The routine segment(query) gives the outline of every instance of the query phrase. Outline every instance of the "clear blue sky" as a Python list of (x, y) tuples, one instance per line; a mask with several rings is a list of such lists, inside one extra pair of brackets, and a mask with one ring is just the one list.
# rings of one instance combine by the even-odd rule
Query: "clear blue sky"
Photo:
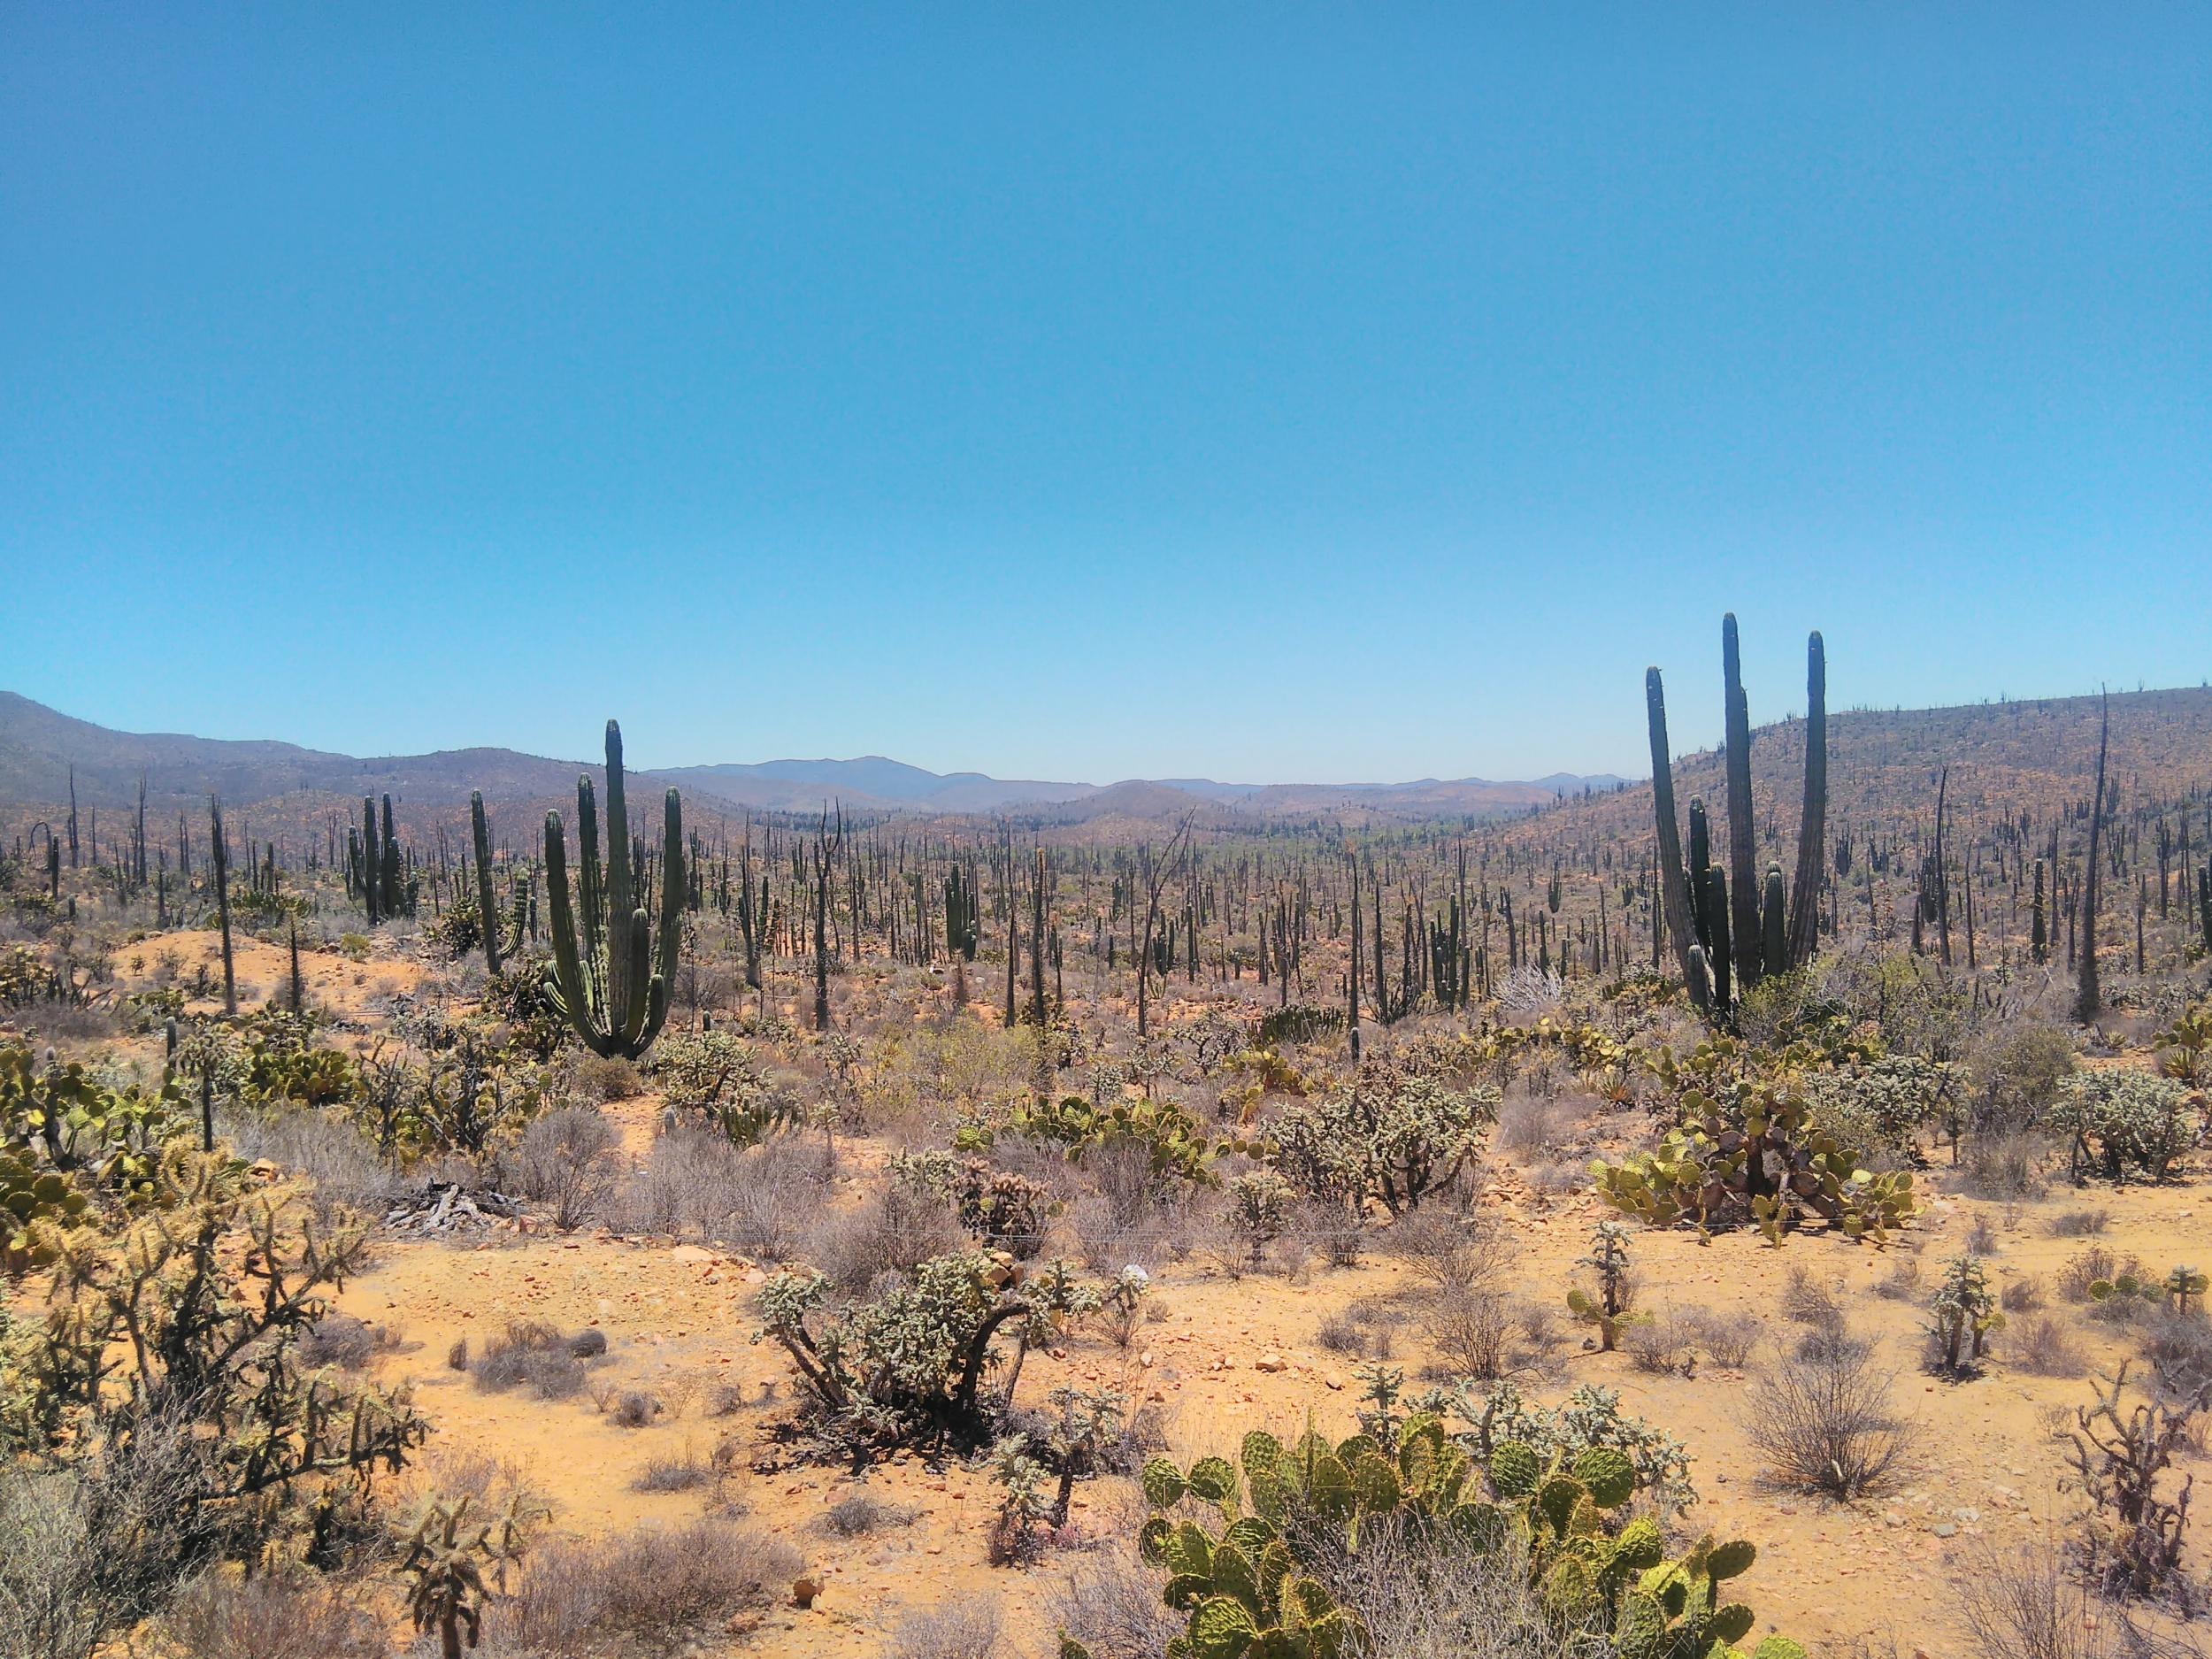
[(2212, 664), (2212, 7), (2179, 5), (847, 6), (0, 4), (0, 685), (104, 723), (383, 752), (488, 742), (579, 756), (613, 711), (644, 764), (874, 752), (1010, 776), (1351, 780), (1642, 768), (1641, 669), (1668, 667), (1682, 748), (1717, 734), (1717, 617), (1740, 615), (1755, 717), (1801, 706), (1802, 634), (1824, 629), (1837, 703), (1903, 704), (2202, 681)]

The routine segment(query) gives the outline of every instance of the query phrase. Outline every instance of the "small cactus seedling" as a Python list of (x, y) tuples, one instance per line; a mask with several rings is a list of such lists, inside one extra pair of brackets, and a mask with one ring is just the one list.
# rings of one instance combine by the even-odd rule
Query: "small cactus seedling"
[(2005, 1323), (1995, 1292), (1990, 1287), (1981, 1259), (1970, 1254), (1950, 1263), (1944, 1282), (1931, 1302), (1932, 1321), (1929, 1329), (1934, 1366), (1940, 1373), (1955, 1378), (1970, 1375), (1978, 1370), (1989, 1334), (2001, 1328)]
[(1631, 1311), (1632, 1294), (1625, 1230), (1617, 1223), (1601, 1220), (1592, 1233), (1590, 1254), (1580, 1259), (1577, 1265), (1591, 1269), (1597, 1278), (1596, 1294), (1578, 1286), (1569, 1291), (1566, 1306), (1578, 1318), (1597, 1327), (1602, 1351), (1615, 1350), (1621, 1330), (1641, 1321), (1643, 1316)]

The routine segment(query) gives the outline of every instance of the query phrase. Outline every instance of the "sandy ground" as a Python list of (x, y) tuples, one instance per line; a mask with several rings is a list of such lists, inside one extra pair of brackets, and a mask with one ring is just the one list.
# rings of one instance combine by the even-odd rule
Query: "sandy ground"
[[(901, 1462), (856, 1479), (841, 1470), (803, 1465), (756, 1474), (749, 1465), (775, 1456), (766, 1426), (785, 1409), (788, 1368), (774, 1348), (752, 1345), (749, 1300), (761, 1270), (704, 1248), (626, 1240), (600, 1233), (400, 1245), (345, 1294), (346, 1311), (403, 1328), (405, 1350), (380, 1363), (384, 1381), (409, 1380), (437, 1427), (435, 1452), (500, 1458), (555, 1500), (559, 1527), (588, 1534), (731, 1502), (798, 1548), (826, 1590), (810, 1612), (781, 1608), (750, 1643), (764, 1655), (876, 1654), (902, 1613), (957, 1596), (997, 1595), (1011, 1615), (1041, 1612), (1064, 1557), (1021, 1571), (988, 1567), (984, 1552), (994, 1489), (983, 1471)], [(1646, 1307), (1725, 1313), (1765, 1322), (1755, 1365), (1796, 1336), (1778, 1305), (1790, 1264), (1801, 1263), (1833, 1290), (1899, 1371), (1894, 1395), (1926, 1428), (1913, 1474), (1890, 1496), (1844, 1507), (1763, 1491), (1741, 1421), (1747, 1375), (1701, 1365), (1692, 1378), (1640, 1374), (1624, 1355), (1581, 1351), (1579, 1330), (1563, 1323), (1562, 1370), (1530, 1390), (1549, 1400), (1583, 1381), (1619, 1388), (1627, 1408), (1681, 1436), (1702, 1496), (1688, 1524), (1755, 1539), (1761, 1555), (1743, 1590), (1770, 1627), (1822, 1643), (1870, 1634), (1940, 1659), (1966, 1651), (1947, 1617), (1947, 1580), (1982, 1540), (2025, 1540), (2068, 1514), (2054, 1414), (2088, 1397), (2088, 1383), (2016, 1372), (2001, 1356), (1979, 1379), (1952, 1385), (1918, 1371), (1918, 1305), (1871, 1294), (1906, 1248), (1880, 1251), (1809, 1234), (1773, 1250), (1752, 1238), (1639, 1233), (1633, 1248)], [(1067, 1382), (1118, 1387), (1161, 1409), (1171, 1441), (1182, 1455), (1231, 1448), (1249, 1426), (1350, 1432), (1358, 1361), (1317, 1342), (1323, 1315), (1353, 1300), (1409, 1289), (1400, 1265), (1377, 1257), (1351, 1268), (1233, 1280), (1195, 1266), (1166, 1273), (1154, 1292), (1167, 1311), (1125, 1355), (1095, 1336), (1030, 1360), (1024, 1396)], [(519, 1317), (605, 1331), (611, 1346), (598, 1386), (647, 1388), (671, 1408), (648, 1428), (617, 1428), (587, 1394), (557, 1403), (480, 1391), (444, 1363), (457, 1338), (481, 1339)], [(2162, 1267), (2212, 1242), (2191, 1187), (2100, 1195), (2116, 1212), (2106, 1245)], [(1531, 1296), (1563, 1294), (1595, 1210), (1578, 1195), (1543, 1205), (1501, 1204), (1521, 1245), (1514, 1277)], [(2064, 1192), (2014, 1211), (1993, 1259), (1998, 1275), (2049, 1278), (2081, 1244), (2049, 1234), (2048, 1216), (2078, 1202)], [(715, 1493), (644, 1496), (631, 1483), (647, 1463), (688, 1451), (707, 1457), (726, 1436), (735, 1439), (737, 1474)], [(912, 1525), (850, 1541), (819, 1530), (822, 1511), (861, 1488), (918, 1512)], [(1941, 1201), (1915, 1236), (1928, 1276), (1960, 1249), (1978, 1205)], [(1124, 1525), (1134, 1499), (1122, 1482), (1079, 1487), (1078, 1530)], [(2125, 1341), (2060, 1302), (2054, 1307), (2103, 1368), (2126, 1355)], [(1409, 1305), (1392, 1361), (1417, 1377), (1425, 1354)], [(723, 1418), (707, 1415), (717, 1386), (733, 1386), (746, 1404)]]

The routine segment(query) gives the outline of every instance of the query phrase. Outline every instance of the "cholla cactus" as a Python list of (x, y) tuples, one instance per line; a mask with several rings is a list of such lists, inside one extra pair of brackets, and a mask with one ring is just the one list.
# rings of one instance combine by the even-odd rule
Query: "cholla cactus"
[(2185, 1316), (2192, 1312), (2192, 1302), (2202, 1299), (2212, 1282), (2205, 1272), (2189, 1267), (2177, 1265), (2170, 1271), (2162, 1287), (2162, 1295), (2175, 1313)]
[(933, 1258), (911, 1270), (903, 1281), (865, 1302), (832, 1303), (827, 1280), (809, 1270), (772, 1274), (759, 1295), (763, 1328), (753, 1340), (773, 1339), (784, 1347), (796, 1366), (805, 1397), (826, 1433), (856, 1455), (918, 1438), (947, 1439), (972, 1445), (987, 1442), (1001, 1402), (985, 1400), (981, 1387), (988, 1372), (1003, 1363), (994, 1344), (1002, 1332), (1012, 1332), (1020, 1352), (1055, 1341), (1066, 1320), (1097, 1309), (1098, 1292), (1056, 1261), (1019, 1283), (1015, 1263), (1004, 1253), (975, 1250)]
[(1591, 1269), (1596, 1276), (1596, 1294), (1580, 1287), (1570, 1290), (1565, 1302), (1569, 1310), (1579, 1319), (1597, 1326), (1602, 1352), (1614, 1350), (1621, 1330), (1641, 1322), (1645, 1317), (1630, 1310), (1632, 1290), (1625, 1231), (1618, 1223), (1601, 1220), (1592, 1233), (1589, 1254), (1578, 1260), (1578, 1265)]
[(1972, 1374), (1978, 1370), (1988, 1335), (2005, 1325), (1995, 1292), (1990, 1288), (1981, 1259), (1970, 1254), (1953, 1260), (1931, 1305), (1932, 1322), (1929, 1329), (1933, 1363), (1939, 1372), (1955, 1378)]
[(410, 1580), (409, 1609), (416, 1631), (437, 1631), (442, 1659), (461, 1659), (464, 1632), (469, 1648), (479, 1646), (484, 1606), (493, 1595), (504, 1591), (508, 1570), (525, 1552), (525, 1527), (539, 1515), (517, 1494), (503, 1514), (485, 1523), (470, 1524), (471, 1500), (466, 1494), (450, 1502), (435, 1496), (427, 1501), (404, 1545), (398, 1572)]
[(1248, 1248), (1249, 1266), (1257, 1269), (1267, 1245), (1281, 1235), (1287, 1226), (1295, 1194), (1289, 1183), (1271, 1169), (1263, 1168), (1235, 1178), (1228, 1183), (1231, 1217)]

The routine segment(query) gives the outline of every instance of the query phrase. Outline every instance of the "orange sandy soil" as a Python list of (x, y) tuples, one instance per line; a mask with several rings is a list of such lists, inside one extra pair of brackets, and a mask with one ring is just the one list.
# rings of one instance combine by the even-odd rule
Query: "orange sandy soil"
[[(555, 1530), (588, 1536), (731, 1505), (797, 1549), (825, 1591), (805, 1612), (780, 1595), (758, 1625), (718, 1649), (770, 1656), (879, 1655), (904, 1614), (969, 1597), (1000, 1597), (1010, 1634), (1047, 1653), (1050, 1594), (1068, 1551), (1025, 1571), (992, 1568), (985, 1556), (995, 1491), (986, 1469), (902, 1459), (857, 1479), (841, 1467), (795, 1463), (770, 1432), (789, 1412), (790, 1368), (778, 1348), (750, 1342), (759, 1265), (707, 1248), (532, 1226), (453, 1242), (390, 1241), (339, 1306), (398, 1339), (373, 1364), (381, 1383), (408, 1382), (434, 1426), (429, 1460), (490, 1457), (550, 1501)], [(1631, 1240), (1643, 1309), (1739, 1314), (1765, 1325), (1755, 1366), (1797, 1338), (1778, 1309), (1788, 1268), (1799, 1263), (1832, 1286), (1856, 1330), (1878, 1335), (1898, 1401), (1924, 1427), (1915, 1470), (1895, 1493), (1846, 1507), (1765, 1491), (1740, 1421), (1748, 1374), (1700, 1365), (1693, 1378), (1640, 1374), (1624, 1355), (1588, 1352), (1562, 1309), (1560, 1368), (1525, 1391), (1549, 1402), (1586, 1381), (1619, 1389), (1625, 1407), (1681, 1438), (1701, 1498), (1683, 1525), (1754, 1539), (1760, 1555), (1741, 1592), (1761, 1615), (1755, 1636), (1781, 1629), (1822, 1655), (1863, 1635), (1927, 1659), (1966, 1659), (1951, 1586), (1983, 1540), (2004, 1546), (2049, 1534), (2070, 1517), (2060, 1417), (2090, 1398), (2091, 1381), (2035, 1377), (2008, 1366), (2001, 1333), (1985, 1375), (1955, 1386), (1919, 1371), (1921, 1304), (1980, 1211), (2000, 1227), (1994, 1276), (2040, 1278), (2047, 1305), (2103, 1371), (2128, 1356), (2130, 1341), (2047, 1294), (2052, 1277), (2086, 1241), (2051, 1236), (2050, 1216), (2088, 1204), (2112, 1210), (2103, 1245), (2154, 1270), (2212, 1257), (2212, 1204), (2200, 1185), (2069, 1191), (2012, 1209), (1944, 1197), (1886, 1250), (1807, 1233), (1772, 1250), (1754, 1236), (1636, 1232)], [(1025, 1367), (1025, 1400), (1064, 1383), (1117, 1387), (1160, 1411), (1175, 1455), (1231, 1451), (1249, 1427), (1350, 1432), (1359, 1361), (1319, 1347), (1321, 1320), (1355, 1300), (1410, 1290), (1402, 1267), (1376, 1252), (1355, 1267), (1233, 1279), (1193, 1260), (1154, 1282), (1166, 1317), (1146, 1327), (1128, 1356), (1085, 1333)], [(445, 1358), (459, 1338), (476, 1346), (524, 1317), (604, 1331), (610, 1345), (591, 1391), (563, 1402), (479, 1390)], [(1589, 1196), (1545, 1197), (1497, 1165), (1486, 1199), (1519, 1248), (1510, 1289), (1559, 1306), (1599, 1209)], [(341, 1013), (421, 977), (418, 964), (302, 952), (311, 1000)], [(713, 1453), (728, 1436), (731, 1473), (718, 1487), (658, 1496), (631, 1489), (649, 1462)], [(1077, 1487), (1073, 1531), (1095, 1538), (1126, 1532), (1142, 1507), (1131, 1482), (1104, 1479)], [(913, 1524), (847, 1540), (819, 1528), (824, 1511), (859, 1490), (915, 1513)], [(236, 958), (242, 1005), (263, 1000), (287, 978), (283, 948), (242, 941)], [(597, 1409), (592, 1392), (635, 1387), (657, 1394), (668, 1409), (649, 1427), (625, 1430)], [(649, 1143), (660, 1102), (646, 1094), (615, 1108), (634, 1156)], [(1417, 1388), (1426, 1359), (1410, 1300), (1392, 1360)], [(1923, 1287), (1908, 1302), (1871, 1294), (1907, 1253), (1921, 1255)], [(867, 1142), (848, 1143), (844, 1180), (855, 1187), (875, 1160)], [(710, 1417), (708, 1400), (726, 1384), (746, 1402), (731, 1416)], [(163, 947), (208, 956), (214, 935), (168, 934)]]
[[(500, 1458), (555, 1502), (557, 1526), (584, 1534), (696, 1514), (710, 1502), (736, 1501), (758, 1525), (795, 1545), (826, 1590), (809, 1612), (780, 1606), (746, 1645), (762, 1655), (876, 1655), (903, 1613), (961, 1596), (1002, 1596), (1011, 1630), (1040, 1629), (1056, 1562), (1010, 1571), (985, 1560), (995, 1491), (985, 1471), (901, 1462), (865, 1477), (866, 1491), (920, 1512), (913, 1525), (847, 1541), (818, 1530), (819, 1516), (864, 1486), (841, 1469), (803, 1465), (754, 1475), (745, 1466), (776, 1454), (765, 1427), (786, 1409), (789, 1371), (778, 1348), (749, 1343), (756, 1265), (703, 1248), (596, 1235), (501, 1235), (480, 1247), (402, 1243), (345, 1294), (343, 1309), (367, 1321), (402, 1326), (406, 1350), (380, 1363), (382, 1381), (411, 1381), (442, 1451)], [(1763, 1492), (1740, 1423), (1746, 1374), (1701, 1367), (1692, 1379), (1639, 1374), (1623, 1356), (1568, 1349), (1563, 1373), (1529, 1390), (1548, 1400), (1584, 1381), (1619, 1388), (1625, 1406), (1684, 1439), (1701, 1496), (1688, 1522), (1757, 1540), (1761, 1555), (1744, 1588), (1762, 1623), (1819, 1644), (1870, 1633), (1939, 1659), (1967, 1651), (1947, 1614), (1956, 1552), (1983, 1538), (2007, 1542), (2045, 1532), (2068, 1513), (2051, 1414), (2088, 1397), (2087, 1382), (2029, 1377), (1997, 1361), (1980, 1379), (1953, 1386), (1917, 1372), (1918, 1307), (1870, 1294), (1898, 1256), (1809, 1234), (1776, 1251), (1742, 1234), (1700, 1246), (1692, 1235), (1639, 1233), (1633, 1246), (1647, 1307), (1737, 1312), (1767, 1321), (1766, 1355), (1796, 1335), (1775, 1310), (1791, 1263), (1831, 1282), (1857, 1327), (1881, 1333), (1886, 1357), (1900, 1368), (1895, 1397), (1927, 1425), (1918, 1465), (1900, 1492), (1844, 1508)], [(1331, 1309), (1404, 1286), (1398, 1265), (1379, 1260), (1293, 1282), (1279, 1276), (1231, 1279), (1194, 1266), (1167, 1272), (1153, 1292), (1169, 1313), (1142, 1333), (1130, 1356), (1079, 1333), (1059, 1355), (1033, 1355), (1022, 1378), (1025, 1398), (1066, 1382), (1115, 1387), (1161, 1407), (1179, 1455), (1233, 1448), (1248, 1427), (1298, 1428), (1309, 1415), (1328, 1433), (1350, 1432), (1357, 1361), (1319, 1348), (1316, 1329)], [(520, 1317), (604, 1330), (611, 1344), (603, 1381), (653, 1391), (676, 1408), (646, 1429), (625, 1430), (597, 1412), (588, 1394), (557, 1403), (479, 1391), (444, 1362), (456, 1339), (482, 1340)], [(1516, 1279), (1532, 1297), (1563, 1292), (1595, 1211), (1590, 1199), (1496, 1201), (1523, 1248)], [(2162, 1267), (2208, 1241), (2196, 1192), (2132, 1189), (2117, 1201), (2107, 1245)], [(641, 1495), (630, 1485), (647, 1463), (690, 1450), (705, 1458), (726, 1433), (739, 1439), (738, 1476), (720, 1494)], [(2079, 1244), (2048, 1235), (2047, 1217), (2070, 1201), (2064, 1194), (2024, 1208), (1993, 1259), (2000, 1277), (2052, 1274)], [(1078, 1487), (1077, 1529), (1098, 1532), (1124, 1527), (1138, 1502), (1125, 1482), (1102, 1481)], [(1916, 1235), (1929, 1268), (1962, 1248), (1974, 1205), (1942, 1201)], [(2100, 1364), (2124, 1357), (2124, 1345), (2057, 1308)], [(708, 1392), (724, 1383), (740, 1387), (747, 1407), (720, 1421), (703, 1415)], [(1425, 1352), (1411, 1326), (1400, 1330), (1394, 1361), (1417, 1378)]]

